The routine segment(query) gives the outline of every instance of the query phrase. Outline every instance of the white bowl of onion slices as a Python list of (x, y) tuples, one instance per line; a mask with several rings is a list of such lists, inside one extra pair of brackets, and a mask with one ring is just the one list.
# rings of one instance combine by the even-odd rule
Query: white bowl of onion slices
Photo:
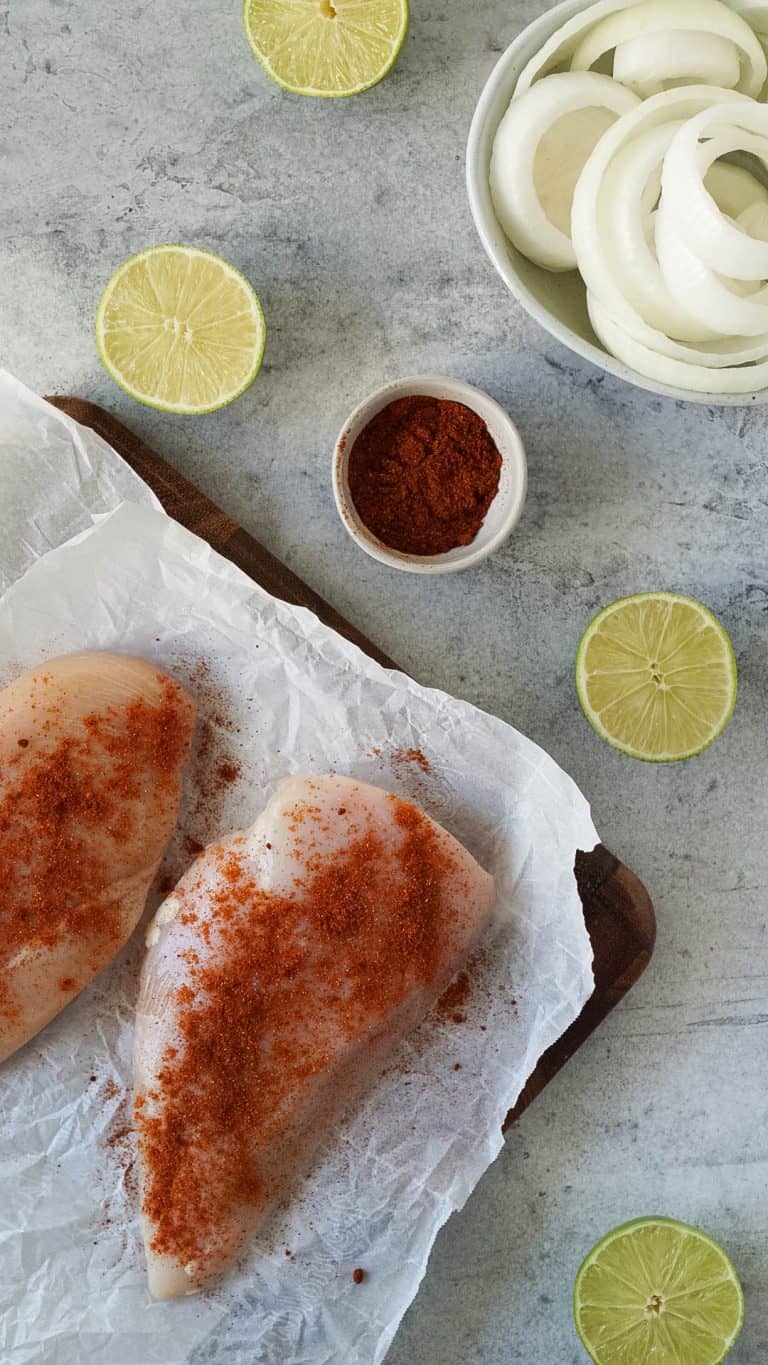
[(474, 220), (485, 249), (513, 295), (550, 334), (601, 369), (648, 390), (682, 400), (739, 405), (768, 401), (768, 0), (565, 0), (526, 28), (501, 57), (480, 98), (471, 127), (467, 157), (468, 190)]

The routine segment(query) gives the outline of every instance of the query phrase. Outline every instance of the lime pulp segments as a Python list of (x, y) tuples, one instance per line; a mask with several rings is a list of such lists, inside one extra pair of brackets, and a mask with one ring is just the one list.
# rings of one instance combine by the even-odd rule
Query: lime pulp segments
[(690, 757), (708, 747), (727, 725), (733, 713), (737, 692), (737, 668), (731, 641), (719, 621), (700, 603), (671, 592), (650, 592), (617, 601), (604, 609), (591, 623), (580, 642), (576, 663), (576, 686), (582, 709), (595, 730), (603, 739), (627, 755), (648, 761), (667, 762)]
[(244, 19), (247, 35), (254, 52), (270, 76), (283, 87), (295, 93), (324, 97), (343, 97), (363, 92), (380, 81), (391, 69), (402, 47), (408, 28), (408, 0), (244, 0)]
[(581, 1342), (596, 1365), (717, 1365), (726, 1358), (741, 1330), (744, 1312), (743, 1292), (735, 1270), (725, 1252), (708, 1236), (693, 1228), (666, 1218), (643, 1218), (613, 1230), (591, 1251), (580, 1268), (574, 1290), (574, 1317)]
[(267, 330), (258, 297), (250, 284), (233, 266), (213, 253), (186, 246), (160, 244), (131, 257), (113, 274), (102, 295), (96, 318), (97, 345), (103, 365), (120, 386), (133, 397), (150, 406), (173, 413), (196, 414), (211, 411), (232, 401), (250, 385), (261, 366)]

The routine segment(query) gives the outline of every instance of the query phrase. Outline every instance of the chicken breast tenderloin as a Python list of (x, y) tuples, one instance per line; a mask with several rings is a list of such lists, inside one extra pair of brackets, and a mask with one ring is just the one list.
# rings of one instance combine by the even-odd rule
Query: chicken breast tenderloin
[(457, 841), (411, 804), (368, 785), (338, 776), (290, 779), (282, 784), (252, 829), (207, 848), (157, 913), (149, 933), (137, 1013), (134, 1062), (136, 1124), (140, 1153), (143, 1225), (151, 1293), (161, 1299), (196, 1291), (229, 1264), (305, 1166), (309, 1155), (340, 1113), (380, 1071), (399, 1041), (424, 1018), (466, 958), (493, 914), (494, 882)]
[(187, 760), (195, 719), (195, 704), (173, 680), (145, 660), (103, 653), (83, 653), (56, 658), (21, 675), (0, 694), (0, 1062), (35, 1035), (111, 960), (133, 932), (177, 818), (183, 769)]

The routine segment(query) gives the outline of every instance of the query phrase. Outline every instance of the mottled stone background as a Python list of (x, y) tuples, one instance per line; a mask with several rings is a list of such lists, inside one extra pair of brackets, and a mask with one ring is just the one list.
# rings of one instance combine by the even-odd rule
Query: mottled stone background
[[(748, 1321), (734, 1361), (762, 1365), (768, 1357), (768, 981), (765, 697), (768, 641), (766, 409), (716, 411), (655, 400), (579, 363), (530, 322), (507, 295), (476, 240), (464, 194), (464, 145), (474, 103), (498, 53), (544, 5), (540, 0), (414, 0), (411, 33), (394, 73), (376, 91), (347, 102), (306, 101), (283, 94), (257, 66), (243, 37), (239, 0), (188, 0), (182, 5), (135, 0), (0, 0), (0, 361), (39, 391), (73, 392), (99, 401), (141, 434), (419, 679), (448, 689), (506, 718), (551, 751), (587, 792), (605, 841), (646, 880), (658, 906), (659, 948), (646, 978), (512, 1131), (503, 1155), (439, 1239), (424, 1286), (389, 1354), (392, 1365), (572, 1365), (585, 1360), (571, 1327), (571, 1284), (583, 1253), (612, 1223), (656, 1211), (699, 1223), (726, 1243), (746, 1284)], [(331, 498), (328, 457), (337, 431), (354, 402), (386, 379), (426, 369), (457, 374), (489, 390), (517, 419), (530, 453), (530, 496), (523, 522), (508, 546), (475, 573), (433, 580), (396, 575), (361, 556), (340, 528)], [(270, 329), (264, 370), (252, 390), (229, 410), (193, 421), (152, 413), (127, 399), (100, 370), (91, 323), (103, 283), (128, 253), (170, 239), (220, 250), (250, 276), (262, 296)], [(732, 634), (741, 670), (741, 698), (732, 726), (711, 752), (689, 765), (658, 769), (632, 763), (604, 747), (581, 718), (571, 672), (579, 633), (599, 606), (622, 594), (655, 586), (690, 592), (716, 610)]]

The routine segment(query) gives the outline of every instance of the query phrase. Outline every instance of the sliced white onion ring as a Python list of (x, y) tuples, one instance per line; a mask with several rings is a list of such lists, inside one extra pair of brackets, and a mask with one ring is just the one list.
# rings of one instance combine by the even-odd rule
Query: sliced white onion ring
[[(718, 159), (736, 150), (748, 151), (764, 162), (768, 152), (767, 141), (746, 133), (726, 130), (724, 134), (718, 134), (699, 147), (699, 164), (705, 188), (725, 217), (751, 237), (763, 241), (768, 240), (758, 229), (761, 221), (760, 209), (768, 205), (768, 191), (745, 169)], [(739, 184), (735, 173), (740, 171), (745, 178), (740, 195), (736, 195), (733, 211), (724, 206), (710, 185), (710, 179), (714, 176), (714, 184), (730, 183), (732, 187)], [(759, 292), (762, 280), (752, 277), (747, 280), (723, 276), (730, 290), (743, 297)], [(728, 171), (732, 175), (728, 181)]]
[[(599, 207), (603, 180), (613, 159), (623, 147), (648, 131), (670, 123), (685, 120), (715, 105), (736, 102), (750, 103), (745, 97), (734, 96), (733, 92), (706, 86), (694, 86), (667, 91), (653, 97), (617, 121), (603, 136), (585, 166), (575, 189), (572, 217), (572, 239), (579, 267), (588, 289), (596, 295), (614, 318), (626, 325), (633, 326), (638, 315), (623, 293), (621, 275), (615, 275), (606, 262), (602, 240)], [(719, 332), (688, 312), (670, 295), (665, 302), (673, 316), (652, 314), (653, 318), (662, 324), (659, 330), (669, 330), (677, 340), (695, 342), (713, 340)]]
[(596, 335), (608, 351), (637, 373), (656, 382), (689, 390), (693, 392), (755, 395), (768, 385), (768, 361), (760, 360), (754, 364), (725, 366), (721, 368), (699, 363), (688, 363), (653, 350), (632, 338), (612, 317), (591, 293), (588, 297), (589, 316)]
[(641, 36), (672, 31), (683, 31), (714, 34), (731, 42), (738, 49), (743, 66), (737, 89), (757, 99), (766, 81), (768, 70), (765, 52), (754, 31), (746, 21), (727, 7), (721, 0), (640, 0), (639, 4), (609, 15), (589, 30), (579, 43), (571, 59), (571, 70), (589, 70), (604, 56), (624, 43)]
[(737, 219), (738, 224), (752, 237), (763, 242), (768, 242), (768, 205), (764, 202), (755, 202), (743, 210), (739, 215)]
[[(637, 106), (639, 98), (610, 78), (596, 73), (560, 73), (545, 78), (523, 96), (512, 101), (496, 133), (490, 165), (491, 192), (498, 220), (508, 238), (527, 258), (550, 270), (559, 271), (576, 269), (576, 256), (568, 233), (562, 230), (546, 211), (536, 183), (543, 175), (568, 202), (564, 206), (566, 223), (569, 219), (571, 190), (583, 166), (605, 129), (605, 121), (575, 124), (570, 135), (562, 134), (550, 166), (536, 166), (540, 143), (559, 120), (589, 110), (607, 110), (615, 118)], [(578, 134), (586, 135), (586, 143), (580, 140)]]
[(725, 123), (722, 129), (707, 136), (706, 140), (699, 144), (696, 154), (696, 165), (699, 177), (705, 181), (710, 169), (722, 159), (736, 152), (748, 153), (762, 163), (768, 173), (768, 137), (731, 126)]
[(733, 219), (738, 220), (745, 211), (756, 205), (768, 205), (768, 189), (747, 170), (743, 167), (718, 160), (710, 168), (705, 177), (705, 186), (721, 210)]
[[(699, 145), (696, 154), (696, 165), (701, 179), (705, 180), (709, 170), (717, 162), (737, 151), (747, 153), (763, 163), (768, 173), (768, 136), (754, 133), (724, 123), (722, 129), (707, 135), (706, 140)], [(753, 103), (753, 107), (764, 108), (757, 105)]]
[(744, 18), (760, 37), (768, 36), (768, 3), (764, 0), (729, 0), (730, 7)]
[[(673, 222), (679, 235), (684, 234), (689, 247), (712, 270), (741, 279), (751, 280), (768, 278), (768, 245), (755, 240), (723, 215), (704, 184), (704, 178), (712, 163), (727, 150), (733, 151), (741, 147), (768, 158), (768, 107), (741, 101), (708, 109), (691, 119), (679, 130), (666, 155), (662, 180), (662, 213)], [(701, 146), (701, 138), (711, 139)]]
[(518, 80), (515, 90), (515, 97), (522, 95), (538, 80), (549, 73), (569, 62), (584, 34), (605, 17), (643, 2), (643, 0), (598, 0), (595, 4), (577, 14), (557, 29), (525, 66)]
[(656, 93), (670, 83), (704, 83), (723, 88), (737, 89), (741, 76), (741, 64), (738, 50), (734, 43), (715, 34), (703, 32), (670, 31), (645, 33), (616, 46), (612, 76), (644, 98)]
[(655, 255), (654, 240), (655, 218), (649, 224), (643, 208), (644, 202), (653, 208), (657, 202), (664, 156), (681, 124), (676, 120), (666, 125), (647, 129), (621, 147), (608, 164), (600, 184), (596, 209), (596, 219), (605, 270), (616, 282), (624, 298), (649, 326), (674, 337), (682, 331), (684, 339), (701, 339), (703, 330), (693, 318), (684, 318), (679, 304), (669, 292)]
[(738, 335), (755, 336), (768, 332), (768, 288), (763, 288), (749, 298), (741, 297), (728, 287), (727, 282), (700, 259), (680, 233), (672, 215), (665, 209), (663, 193), (656, 221), (656, 248), (658, 261), (671, 294), (689, 314), (726, 336)]
[[(612, 319), (630, 338), (647, 348), (659, 354), (689, 364), (699, 364), (715, 368), (722, 368), (755, 362), (768, 357), (768, 333), (751, 338), (738, 336), (718, 338), (710, 342), (701, 342), (696, 345), (678, 342), (659, 330), (648, 327), (637, 313), (625, 310), (620, 321)], [(610, 312), (594, 294), (588, 295), (608, 317)]]
[[(754, 394), (768, 385), (768, 190), (751, 171), (721, 160), (739, 151), (757, 157), (768, 170), (768, 110), (752, 102), (768, 87), (768, 0), (679, 0), (599, 0), (563, 25), (525, 67), (496, 141), (492, 189), (499, 218), (513, 242), (535, 262), (561, 271), (577, 264), (586, 283), (593, 326), (607, 348), (643, 376), (700, 393)], [(556, 103), (553, 90), (516, 125), (511, 112), (542, 88), (568, 74), (599, 75), (612, 59), (614, 79), (646, 100), (612, 117), (598, 101)], [(580, 156), (585, 160), (573, 194), (570, 234), (565, 216)]]

